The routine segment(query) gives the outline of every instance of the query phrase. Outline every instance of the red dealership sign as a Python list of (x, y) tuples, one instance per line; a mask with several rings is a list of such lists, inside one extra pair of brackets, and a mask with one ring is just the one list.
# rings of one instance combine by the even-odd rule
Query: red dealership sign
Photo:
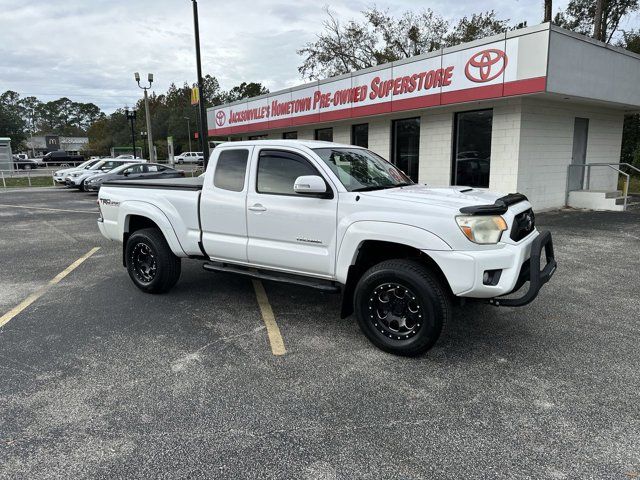
[[(272, 129), (394, 112), (539, 91), (545, 88), (544, 74), (536, 78), (518, 79), (518, 38), (514, 37), (485, 45), (464, 49), (453, 49), (445, 54), (420, 57), (365, 71), (360, 71), (341, 78), (317, 82), (232, 105), (216, 107), (208, 112), (215, 127), (209, 134), (219, 135)], [(538, 68), (541, 73), (546, 71), (546, 64)]]

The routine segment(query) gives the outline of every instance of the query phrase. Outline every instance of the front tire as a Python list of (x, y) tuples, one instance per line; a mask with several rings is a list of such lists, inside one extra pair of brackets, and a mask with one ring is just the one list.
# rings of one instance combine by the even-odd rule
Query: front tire
[(181, 259), (174, 255), (161, 232), (157, 228), (140, 229), (133, 233), (126, 242), (125, 261), (130, 278), (139, 289), (147, 293), (164, 293), (170, 290), (177, 282), (181, 273)]
[(432, 273), (423, 264), (410, 260), (397, 259), (384, 261), (370, 268), (361, 278), (356, 287), (354, 298), (354, 309), (360, 329), (371, 342), (379, 348), (390, 353), (403, 356), (415, 356), (425, 353), (436, 343), (450, 315), (450, 300), (444, 288)]

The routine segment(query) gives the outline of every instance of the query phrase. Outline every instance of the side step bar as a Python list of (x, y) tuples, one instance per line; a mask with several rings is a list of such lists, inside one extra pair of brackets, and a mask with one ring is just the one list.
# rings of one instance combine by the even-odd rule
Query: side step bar
[(203, 268), (208, 271), (222, 272), (238, 274), (258, 279), (299, 285), (312, 288), (326, 292), (333, 293), (338, 293), (342, 290), (335, 282), (318, 279), (310, 279), (305, 277), (283, 273), (252, 270), (238, 266), (228, 264), (208, 263), (204, 263)]

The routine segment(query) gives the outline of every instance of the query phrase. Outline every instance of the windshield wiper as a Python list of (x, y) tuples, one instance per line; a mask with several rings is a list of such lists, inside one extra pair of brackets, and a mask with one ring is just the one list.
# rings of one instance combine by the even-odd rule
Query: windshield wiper
[(378, 190), (396, 188), (413, 185), (415, 184), (411, 183), (405, 182), (406, 183), (401, 183), (393, 185), (384, 185), (386, 186), (378, 185), (374, 185), (357, 188), (352, 190), (352, 192), (361, 192)]

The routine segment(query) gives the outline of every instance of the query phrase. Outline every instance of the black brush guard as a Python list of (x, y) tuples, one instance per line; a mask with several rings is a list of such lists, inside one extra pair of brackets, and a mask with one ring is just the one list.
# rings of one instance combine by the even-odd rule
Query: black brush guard
[[(496, 297), (489, 300), (489, 303), (495, 306), (523, 306), (532, 302), (537, 296), (542, 286), (548, 282), (555, 272), (557, 268), (557, 264), (555, 260), (551, 233), (548, 230), (540, 233), (532, 243), (531, 250), (530, 259), (523, 263), (515, 288), (508, 295), (518, 291), (528, 280), (530, 284), (526, 294), (519, 298), (510, 298)], [(544, 248), (546, 259), (546, 264), (542, 270), (540, 269), (541, 265), (541, 255)]]

